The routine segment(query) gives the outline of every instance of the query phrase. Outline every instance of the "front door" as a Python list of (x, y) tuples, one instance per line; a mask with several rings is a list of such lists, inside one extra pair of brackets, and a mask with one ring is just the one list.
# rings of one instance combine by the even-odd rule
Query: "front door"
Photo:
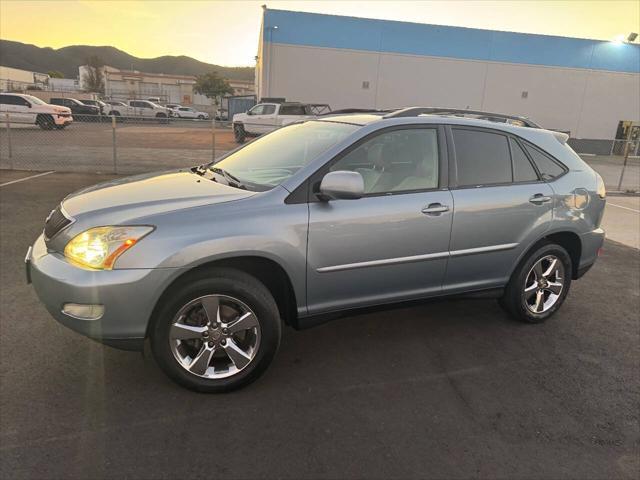
[(276, 118), (275, 114), (276, 106), (275, 104), (264, 104), (256, 106), (252, 109), (252, 113), (255, 109), (255, 114), (250, 117), (251, 127), (248, 131), (259, 134), (267, 133), (275, 129), (275, 124)]
[(349, 170), (359, 172), (363, 177), (365, 185), (365, 197), (356, 200), (312, 201), (309, 205), (309, 222), (307, 276), (307, 300), (310, 314), (334, 310), (407, 300), (428, 296), (440, 292), (447, 264), (449, 239), (453, 213), (452, 197), (449, 191), (441, 188), (442, 182), (440, 173), (443, 169), (439, 153), (440, 135), (437, 128), (404, 127), (385, 130), (361, 141), (316, 176), (320, 179), (326, 171)]

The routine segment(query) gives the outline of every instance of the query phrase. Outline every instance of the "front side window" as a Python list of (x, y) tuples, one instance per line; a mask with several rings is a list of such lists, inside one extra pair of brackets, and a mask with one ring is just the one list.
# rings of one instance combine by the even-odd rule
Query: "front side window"
[(457, 182), (459, 186), (476, 186), (508, 183), (512, 182), (512, 168), (507, 136), (475, 130), (453, 129), (453, 134), (457, 167)]
[(274, 113), (275, 111), (276, 106), (274, 105), (264, 105), (263, 108), (262, 114), (265, 115), (269, 115)]
[(344, 123), (321, 121), (311, 121), (303, 123), (299, 123), (283, 127), (255, 140), (213, 165), (209, 165), (210, 168), (219, 168), (236, 178), (250, 190), (261, 191), (268, 190), (284, 182), (300, 169), (316, 159), (319, 155), (357, 130), (360, 126)]
[(25, 99), (32, 103), (30, 104), (39, 105), (46, 105), (46, 102), (34, 96), (30, 95), (25, 95)]
[(365, 194), (379, 194), (431, 189), (438, 188), (438, 142), (436, 129), (430, 128), (413, 128), (385, 132), (366, 141), (350, 152), (330, 167), (332, 171), (345, 170), (356, 171), (363, 176), (365, 188)]
[(563, 174), (565, 170), (548, 156), (532, 146), (526, 144), (525, 147), (539, 171), (543, 179), (547, 180), (551, 180)]
[(263, 113), (264, 105), (256, 105), (256, 106), (249, 110), (249, 111), (251, 114), (252, 115), (260, 115)]

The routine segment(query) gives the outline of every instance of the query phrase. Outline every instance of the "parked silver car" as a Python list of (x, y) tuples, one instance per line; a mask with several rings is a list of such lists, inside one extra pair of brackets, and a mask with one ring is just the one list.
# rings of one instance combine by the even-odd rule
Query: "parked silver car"
[(240, 387), (256, 379), (270, 364), (280, 344), (282, 323), (301, 329), (353, 310), (463, 293), (493, 293), (514, 318), (531, 323), (543, 322), (559, 310), (573, 281), (594, 265), (605, 236), (600, 226), (605, 203), (603, 180), (566, 145), (567, 135), (541, 129), (527, 119), (477, 112), (413, 108), (398, 111), (341, 115), (289, 125), (238, 148), (216, 164), (116, 180), (71, 194), (47, 218), (43, 233), (27, 253), (27, 272), (41, 300), (54, 318), (71, 329), (111, 346), (139, 350), (147, 338), (158, 364), (174, 381), (198, 391), (218, 392)]

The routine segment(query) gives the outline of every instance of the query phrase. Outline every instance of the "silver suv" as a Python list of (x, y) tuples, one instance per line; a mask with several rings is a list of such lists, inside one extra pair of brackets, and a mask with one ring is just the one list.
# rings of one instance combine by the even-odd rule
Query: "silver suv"
[(558, 311), (568, 293), (572, 279), (578, 279), (595, 263), (605, 235), (600, 225), (605, 203), (603, 180), (566, 145), (567, 135), (542, 129), (524, 118), (478, 112), (417, 108), (395, 111), (345, 114), (288, 125), (231, 152), (216, 164), (116, 180), (69, 195), (47, 218), (44, 231), (27, 253), (27, 273), (44, 305), (57, 321), (82, 334), (117, 348), (142, 349), (146, 338), (160, 367), (176, 382), (199, 391), (220, 392), (246, 385), (265, 371), (278, 349), (283, 323), (301, 329), (354, 310), (464, 293), (495, 294), (503, 308), (519, 321), (541, 323)]

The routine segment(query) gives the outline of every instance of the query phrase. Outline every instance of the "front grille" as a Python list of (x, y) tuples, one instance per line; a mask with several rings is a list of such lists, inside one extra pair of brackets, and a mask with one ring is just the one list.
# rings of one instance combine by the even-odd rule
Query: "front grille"
[(64, 228), (70, 224), (72, 220), (66, 217), (62, 211), (61, 206), (58, 206), (47, 218), (45, 222), (44, 232), (46, 239), (51, 239)]

